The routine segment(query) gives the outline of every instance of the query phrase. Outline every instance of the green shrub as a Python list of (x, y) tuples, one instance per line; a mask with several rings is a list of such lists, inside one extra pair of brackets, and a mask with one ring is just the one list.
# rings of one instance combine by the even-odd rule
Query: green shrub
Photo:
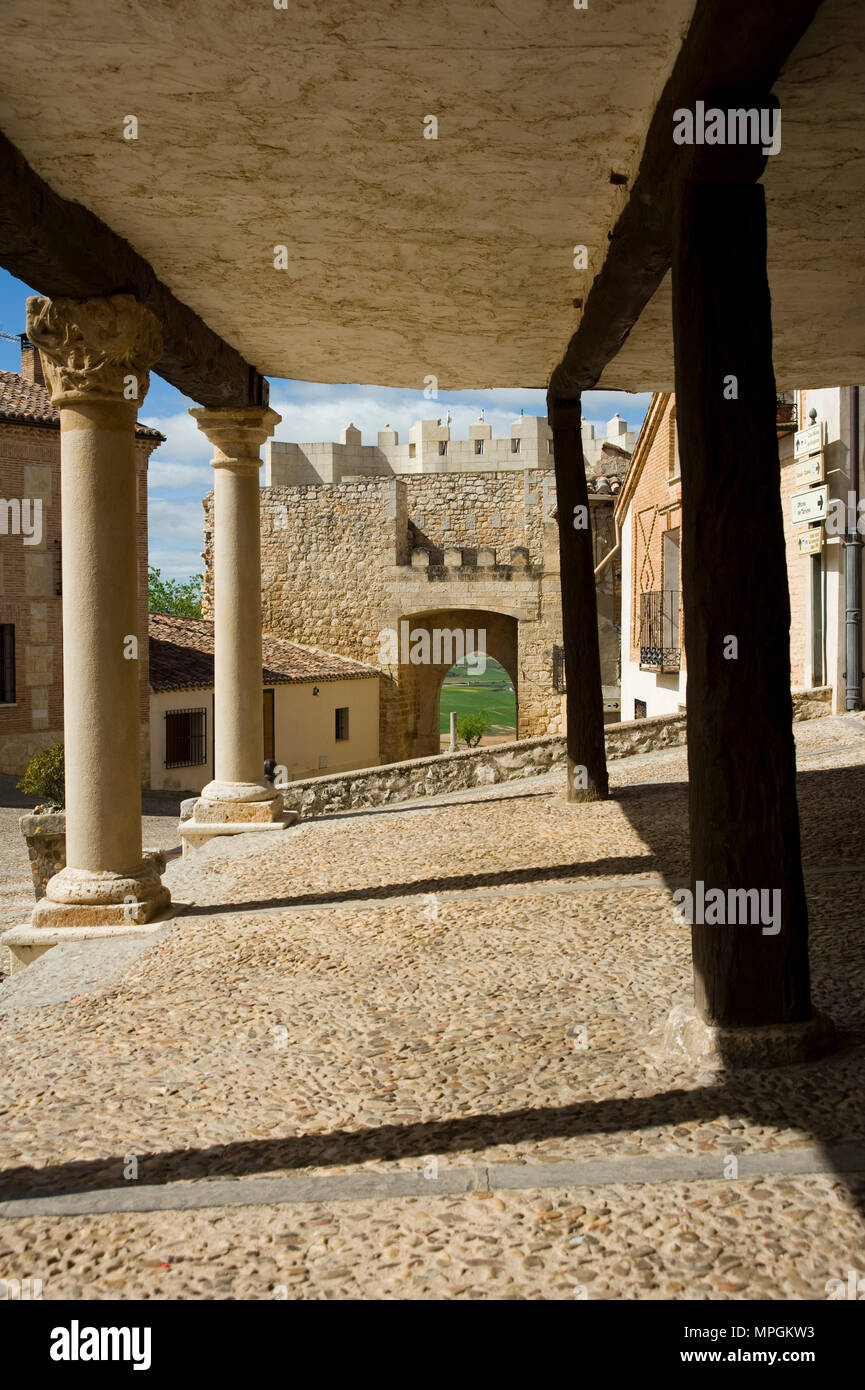
[(65, 805), (64, 762), (64, 744), (59, 742), (38, 752), (31, 760), (17, 787), (23, 792), (40, 797), (54, 808), (63, 809)]
[(463, 740), (469, 748), (479, 745), (481, 739), (487, 732), (491, 726), (491, 721), (486, 711), (479, 711), (475, 713), (461, 715), (457, 722), (457, 730), (458, 738)]

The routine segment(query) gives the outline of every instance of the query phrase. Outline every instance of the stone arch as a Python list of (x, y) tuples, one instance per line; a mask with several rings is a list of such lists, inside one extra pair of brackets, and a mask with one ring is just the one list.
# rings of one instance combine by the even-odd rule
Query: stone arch
[[(398, 626), (401, 641), (400, 660), (397, 676), (401, 697), (400, 703), (406, 723), (408, 758), (436, 755), (440, 750), (439, 717), (439, 699), (444, 678), (456, 660), (454, 638), (449, 645), (446, 634), (461, 632), (465, 642), (467, 630), (474, 633), (477, 647), (504, 667), (513, 684), (519, 710), (518, 620), (513, 616), (491, 610), (474, 608), (440, 608), (403, 615)], [(407, 653), (411, 652), (411, 633), (427, 632), (431, 659), (428, 663), (403, 662), (403, 624), (408, 624), (406, 643)], [(477, 636), (481, 631), (486, 635), (482, 643)], [(436, 662), (433, 658), (437, 653), (442, 659)], [(435, 642), (436, 631), (439, 635), (438, 647)], [(416, 650), (420, 650), (422, 639), (417, 644)]]

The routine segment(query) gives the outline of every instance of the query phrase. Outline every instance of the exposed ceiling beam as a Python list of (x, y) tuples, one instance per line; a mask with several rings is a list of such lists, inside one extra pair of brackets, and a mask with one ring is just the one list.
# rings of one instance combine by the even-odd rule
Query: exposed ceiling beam
[(233, 348), (208, 327), (206, 323), (159, 281), (150, 265), (123, 239), (84, 206), (61, 198), (43, 181), (6, 137), (0, 133), (0, 262), (8, 271), (46, 296), (79, 298), (124, 293), (133, 294), (156, 314), (163, 328), (164, 354), (153, 370), (202, 406), (267, 404), (268, 382)]
[(640, 166), (627, 203), (611, 234), (608, 253), (587, 297), (581, 321), (550, 381), (549, 399), (566, 399), (593, 387), (621, 347), (671, 265), (674, 188), (694, 150), (673, 143), (674, 112), (685, 107), (693, 111), (696, 102), (724, 89), (769, 94), (784, 64), (820, 8), (821, 0), (698, 0), (692, 22), (649, 125)]

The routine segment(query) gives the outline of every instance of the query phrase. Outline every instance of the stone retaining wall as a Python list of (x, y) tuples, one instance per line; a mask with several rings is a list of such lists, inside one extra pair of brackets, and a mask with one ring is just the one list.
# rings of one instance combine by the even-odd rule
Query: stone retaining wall
[(43, 897), (48, 879), (65, 867), (65, 811), (26, 814), (19, 818), (19, 826), (27, 845), (34, 888), (34, 895), (37, 900)]
[[(48, 881), (53, 875), (66, 867), (65, 826), (65, 809), (51, 812), (32, 812), (19, 817), (19, 827), (27, 845), (36, 901), (45, 896), (45, 888)], [(164, 852), (154, 849), (144, 849), (142, 858), (155, 863), (160, 874), (164, 871), (166, 862)]]
[[(332, 777), (322, 777), (293, 782), (283, 792), (285, 807), (305, 817), (372, 807), (541, 775), (565, 764), (566, 745), (564, 736), (546, 736), (395, 763)], [(636, 720), (606, 726), (605, 735), (607, 758), (613, 760), (686, 743), (686, 717), (683, 713)], [(831, 688), (793, 692), (794, 721), (831, 714)]]

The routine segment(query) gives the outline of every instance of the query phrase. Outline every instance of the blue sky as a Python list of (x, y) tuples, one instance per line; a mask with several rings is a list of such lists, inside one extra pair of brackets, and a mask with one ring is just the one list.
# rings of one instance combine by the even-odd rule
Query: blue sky
[[(477, 418), (482, 408), (495, 436), (507, 436), (512, 420), (520, 413), (546, 415), (545, 394), (540, 390), (441, 391), (435, 401), (425, 400), (422, 392), (363, 385), (328, 385), (271, 378), (271, 404), (283, 418), (274, 435), (279, 439), (301, 442), (336, 440), (350, 421), (362, 431), (363, 443), (375, 443), (377, 431), (388, 423), (400, 432), (400, 440), (406, 442), (409, 428), (416, 418), (452, 414), (451, 434), (455, 438), (466, 438), (468, 424)], [(150, 390), (139, 419), (163, 432), (168, 439), (151, 457), (149, 476), (149, 561), (170, 578), (184, 578), (202, 569), (202, 499), (211, 488), (210, 446), (186, 411), (196, 403), (152, 373)], [(583, 404), (585, 418), (599, 425), (618, 411), (634, 430), (641, 426), (651, 395), (601, 391), (584, 393)], [(36, 292), (0, 269), (0, 331), (15, 335), (25, 330), (25, 297)], [(0, 339), (0, 370), (20, 370), (19, 344)]]

